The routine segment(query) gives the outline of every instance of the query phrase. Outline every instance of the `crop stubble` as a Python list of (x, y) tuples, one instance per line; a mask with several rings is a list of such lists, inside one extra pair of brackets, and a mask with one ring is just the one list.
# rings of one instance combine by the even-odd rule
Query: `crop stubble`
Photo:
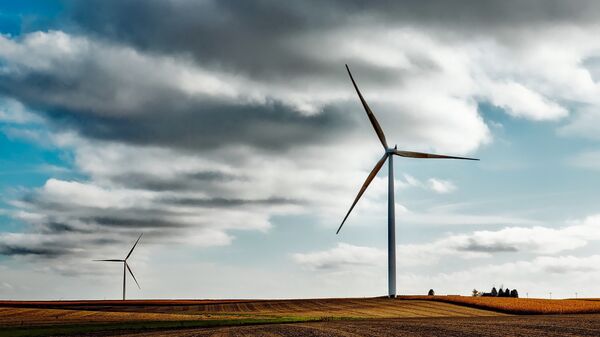
[(155, 337), (169, 336), (186, 337), (196, 336), (201, 337), (208, 336), (212, 337), (221, 336), (233, 337), (252, 336), (262, 337), (285, 336), (322, 337), (326, 336), (341, 337), (409, 336), (413, 337), (428, 336), (452, 337), (467, 336), (495, 337), (514, 336), (546, 336), (550, 337), (569, 336), (598, 336), (600, 332), (600, 315), (566, 315), (562, 316), (550, 315), (525, 316), (481, 317), (429, 318), (397, 319), (380, 319), (320, 322), (217, 328), (183, 330), (123, 335), (130, 337), (148, 336)]

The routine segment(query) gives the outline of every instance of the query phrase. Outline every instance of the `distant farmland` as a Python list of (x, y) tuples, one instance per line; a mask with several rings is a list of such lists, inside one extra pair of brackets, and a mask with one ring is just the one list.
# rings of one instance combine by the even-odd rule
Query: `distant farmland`
[[(452, 322), (473, 322), (486, 318), (488, 322), (515, 314), (600, 313), (600, 302), (591, 300), (556, 300), (447, 296), (404, 296), (394, 300), (382, 298), (345, 299), (261, 300), (149, 300), (111, 301), (37, 301), (33, 302), (11, 301), (0, 301), (0, 336), (15, 335), (39, 336), (52, 334), (59, 335), (81, 335), (86, 333), (133, 332), (143, 330), (165, 331), (215, 327), (287, 323), (286, 330), (295, 324), (296, 329), (305, 329), (305, 324), (315, 327), (322, 326), (307, 322), (319, 322), (323, 325), (342, 326), (354, 324), (366, 329), (369, 320), (383, 326), (388, 326), (381, 322), (417, 319), (414, 323), (415, 328), (426, 326), (426, 322), (438, 322), (444, 318), (443, 329)], [(264, 328), (265, 334), (270, 335), (270, 329)]]
[[(131, 320), (180, 320), (244, 319), (253, 318), (263, 319), (276, 318), (298, 318), (307, 319), (348, 318), (352, 319), (365, 318), (448, 317), (495, 316), (502, 314), (491, 311), (445, 303), (425, 300), (409, 300), (403, 301), (380, 298), (370, 298), (366, 299), (333, 299), (287, 300), (227, 301), (100, 301), (20, 302), (0, 302), (0, 325), (15, 324), (17, 318), (27, 323), (39, 323), (104, 322)], [(1, 306), (14, 306), (10, 308)]]
[(591, 314), (600, 313), (600, 300), (590, 299), (574, 299), (558, 300), (536, 299), (489, 297), (442, 296), (435, 296), (431, 297), (425, 296), (407, 296), (401, 298), (412, 300), (430, 300), (461, 305), (465, 305), (470, 307), (507, 313), (512, 314)]
[(126, 334), (122, 337), (224, 337), (246, 337), (250, 336), (263, 337), (287, 337), (291, 336), (306, 337), (377, 337), (386, 336), (409, 337), (448, 337), (469, 336), (502, 337), (510, 336), (551, 337), (577, 336), (598, 337), (600, 330), (600, 315), (553, 316), (538, 315), (533, 316), (473, 317), (436, 318), (384, 319), (318, 322), (262, 325), (197, 329), (187, 329)]

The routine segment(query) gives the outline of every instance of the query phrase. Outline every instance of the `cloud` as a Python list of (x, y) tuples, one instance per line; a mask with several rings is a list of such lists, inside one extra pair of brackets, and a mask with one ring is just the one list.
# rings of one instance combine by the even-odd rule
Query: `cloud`
[[(536, 121), (567, 119), (566, 101), (597, 105), (598, 90), (584, 61), (596, 54), (595, 2), (583, 2), (577, 7), (555, 2), (475, 2), (463, 0), (451, 5), (433, 2), (424, 7), (420, 2), (374, 3), (368, 9), (357, 3), (338, 2), (285, 4), (267, 1), (250, 5), (212, 1), (76, 2), (67, 2), (62, 25), (14, 37), (0, 36), (0, 94), (14, 101), (1, 110), (0, 118), (17, 123), (32, 122), (19, 111), (34, 114), (49, 134), (37, 139), (26, 127), (8, 132), (73, 152), (73, 171), (82, 174), (77, 178), (52, 178), (13, 201), (12, 217), (26, 224), (19, 236), (0, 238), (10, 256), (35, 256), (42, 246), (55, 247), (61, 241), (64, 248), (56, 253), (72, 256), (85, 245), (105, 247), (106, 240), (116, 245), (144, 230), (152, 242), (182, 242), (204, 246), (232, 244), (237, 230), (269, 231), (274, 216), (311, 215), (319, 223), (336, 223), (381, 151), (342, 65), (349, 63), (362, 91), (380, 120), (388, 139), (408, 150), (433, 150), (458, 155), (476, 151), (492, 141), (492, 134), (478, 108), (482, 101), (497, 105), (511, 115)], [(537, 239), (512, 239), (513, 234), (537, 234), (524, 228), (455, 238), (439, 246), (480, 255), (487, 251), (542, 250)], [(411, 212), (405, 208), (406, 220), (413, 223), (535, 225), (532, 221), (511, 216)], [(455, 183), (437, 178), (422, 182), (408, 176), (400, 185), (425, 186), (440, 193), (452, 192)], [(357, 209), (376, 209), (373, 199), (385, 192), (384, 180), (378, 178)], [(558, 241), (557, 248), (582, 245), (580, 236), (565, 236), (573, 241)], [(547, 230), (548, 240), (555, 240), (556, 233)], [(47, 242), (35, 237), (44, 232)]]
[(518, 290), (520, 297), (539, 298), (548, 298), (549, 292), (553, 293), (553, 298), (574, 298), (577, 291), (580, 297), (592, 297), (600, 290), (596, 285), (600, 277), (600, 271), (597, 263), (600, 257), (596, 255), (582, 256), (567, 255), (563, 256), (538, 256), (531, 259), (519, 259), (515, 261), (499, 263), (476, 265), (472, 265), (461, 270), (453, 270), (446, 272), (438, 272), (428, 275), (415, 272), (407, 271), (399, 275), (398, 282), (403, 285), (405, 293), (417, 293), (424, 292), (431, 287), (441, 294), (459, 294), (468, 296), (473, 288), (483, 291), (488, 291), (494, 286), (503, 286)]
[(307, 116), (293, 95), (291, 90), (269, 90), (265, 85), (233, 74), (199, 67), (182, 57), (145, 55), (127, 46), (113, 45), (59, 32), (37, 32), (25, 36), (19, 41), (0, 36), (0, 58), (6, 62), (2, 72), (3, 84), (0, 89), (5, 94), (46, 112), (46, 117), (58, 127), (72, 127), (93, 138), (115, 140), (145, 145), (154, 144), (196, 149), (221, 147), (233, 144), (242, 145), (254, 145), (264, 149), (288, 147), (292, 144), (301, 144), (323, 141), (353, 123), (353, 118), (324, 102), (319, 104), (319, 114)]
[(509, 114), (518, 117), (526, 117), (533, 120), (553, 120), (562, 118), (568, 116), (568, 111), (563, 107), (554, 102), (548, 100), (548, 99), (518, 83), (497, 83), (490, 89), (493, 93), (491, 95), (491, 103), (495, 105), (506, 109)]
[(442, 194), (453, 192), (456, 188), (456, 186), (450, 181), (433, 178), (428, 179), (428, 184), (431, 189), (436, 192)]
[[(573, 221), (559, 229), (539, 226), (529, 227), (508, 227), (495, 231), (476, 231), (464, 234), (451, 234), (428, 243), (414, 244), (403, 244), (397, 246), (397, 255), (403, 257), (397, 261), (399, 266), (406, 267), (433, 265), (450, 258), (461, 259), (489, 258), (498, 254), (532, 254), (546, 256), (537, 261), (552, 273), (559, 270), (580, 270), (584, 264), (574, 264), (572, 269), (568, 267), (569, 258), (558, 259), (552, 256), (566, 251), (572, 251), (586, 246), (591, 242), (600, 240), (600, 236), (592, 234), (600, 232), (600, 215), (594, 215), (578, 221)], [(386, 261), (386, 253), (378, 248), (355, 246), (350, 244), (342, 243), (331, 249), (307, 253), (298, 253), (293, 256), (294, 261), (299, 264), (312, 269), (345, 270), (351, 269), (355, 266), (378, 266)]]
[[(73, 0), (66, 3), (70, 4), (69, 18), (84, 31), (110, 39), (117, 39), (149, 50), (183, 50), (206, 62), (222, 60), (230, 67), (236, 66), (248, 70), (259, 66), (254, 72), (268, 72), (269, 68), (259, 61), (260, 51), (267, 47), (275, 47), (273, 54), (286, 56), (291, 58), (280, 60), (271, 55), (266, 63), (273, 63), (273, 68), (293, 66), (299, 70), (314, 71), (300, 58), (287, 50), (288, 44), (270, 43), (282, 41), (286, 37), (320, 32), (331, 26), (367, 24), (388, 26), (399, 23), (431, 30), (442, 29), (462, 35), (499, 34), (534, 27), (539, 31), (549, 26), (567, 24), (593, 25), (596, 21), (595, 13), (600, 9), (594, 0), (578, 1), (575, 6), (554, 0), (513, 0), (500, 2), (492, 0), (479, 1), (461, 0), (450, 3), (435, 1), (372, 1), (367, 7), (359, 1), (331, 1), (325, 4), (318, 1), (308, 1), (291, 5), (282, 5), (275, 1), (265, 1), (252, 5), (232, 3), (183, 1), (171, 2), (138, 0), (124, 4), (118, 1), (95, 0), (85, 6)], [(88, 5), (99, 10), (90, 13)], [(133, 14), (138, 20), (134, 23), (130, 21)], [(481, 28), (474, 32), (473, 27)], [(197, 32), (190, 36), (189, 31)]]
[(449, 180), (445, 180), (437, 178), (430, 178), (425, 181), (422, 181), (409, 174), (402, 174), (403, 179), (399, 179), (395, 180), (395, 185), (399, 188), (409, 188), (409, 187), (425, 189), (430, 190), (437, 193), (442, 194), (453, 192), (457, 188), (455, 184)]
[(600, 215), (593, 215), (581, 220), (568, 222), (564, 227), (556, 228), (542, 226), (522, 227), (507, 227), (494, 231), (477, 231), (465, 234), (454, 234), (427, 244), (409, 246), (411, 251), (420, 251), (435, 257), (443, 256), (447, 254), (466, 257), (489, 257), (496, 253), (522, 253), (544, 255), (550, 255), (585, 247), (591, 242), (600, 240), (600, 236), (592, 234), (597, 232), (600, 227)]
[(576, 167), (587, 169), (596, 170), (600, 170), (600, 151), (586, 151), (578, 154), (573, 157), (569, 158), (568, 160), (570, 164)]
[(39, 258), (58, 258), (71, 253), (76, 253), (76, 249), (69, 245), (68, 240), (64, 240), (62, 243), (44, 235), (36, 234), (8, 233), (2, 233), (0, 236), (0, 254), (8, 256), (33, 256)]
[(569, 256), (550, 257), (546, 256), (539, 257), (534, 260), (532, 264), (536, 266), (541, 272), (545, 272), (557, 274), (574, 273), (583, 273), (600, 270), (598, 262), (600, 262), (600, 255), (594, 255), (583, 257), (578, 257), (569, 255)]
[(559, 135), (573, 137), (585, 138), (593, 140), (600, 140), (600, 118), (600, 110), (595, 106), (593, 107), (587, 107), (580, 110), (576, 116), (565, 125), (559, 128), (558, 131)]
[(0, 99), (0, 122), (14, 124), (38, 123), (42, 121), (40, 117), (34, 113), (28, 110), (19, 102), (13, 99), (8, 98)]
[(295, 253), (292, 257), (295, 262), (311, 270), (336, 270), (342, 268), (352, 268), (356, 266), (378, 266), (385, 262), (387, 258), (387, 254), (383, 251), (375, 248), (356, 246), (344, 243), (338, 243), (337, 246), (329, 250), (309, 253)]

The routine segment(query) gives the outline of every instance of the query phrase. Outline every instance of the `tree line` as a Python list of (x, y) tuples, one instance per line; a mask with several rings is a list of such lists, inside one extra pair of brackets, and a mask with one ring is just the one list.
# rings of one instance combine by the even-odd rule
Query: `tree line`
[(512, 290), (508, 288), (504, 289), (502, 286), (498, 291), (494, 286), (491, 291), (492, 292), (480, 292), (475, 289), (473, 289), (472, 294), (472, 296), (477, 297), (477, 296), (486, 297), (507, 297), (518, 298), (519, 296), (517, 289), (512, 289)]

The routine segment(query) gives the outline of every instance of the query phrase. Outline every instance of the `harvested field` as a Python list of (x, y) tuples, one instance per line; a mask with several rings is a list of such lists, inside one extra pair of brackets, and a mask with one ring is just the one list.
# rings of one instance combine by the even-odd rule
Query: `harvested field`
[(428, 300), (461, 305), (513, 314), (600, 314), (600, 301), (586, 300), (576, 300), (572, 299), (562, 300), (535, 299), (513, 298), (487, 297), (449, 296), (404, 296), (399, 299), (414, 300)]
[[(383, 298), (344, 299), (266, 300), (220, 300), (110, 301), (84, 301), (0, 302), (0, 335), (60, 335), (105, 334), (128, 333), (143, 330), (144, 334), (173, 335), (174, 331), (183, 336), (220, 336), (264, 335), (331, 336), (352, 336), (352, 331), (359, 331), (358, 335), (371, 336), (384, 335), (413, 336), (430, 335), (459, 336), (472, 334), (480, 336), (513, 335), (563, 335), (570, 332), (576, 336), (599, 335), (600, 315), (514, 317), (506, 314), (591, 313), (600, 313), (600, 302), (589, 300), (555, 300), (449, 296), (404, 296), (394, 300)], [(490, 327), (504, 322), (509, 325), (489, 332)]]
[[(405, 317), (443, 317), (454, 316), (459, 317), (497, 315), (497, 313), (463, 306), (458, 306), (448, 303), (419, 300), (401, 301), (382, 298), (370, 298), (366, 299), (326, 299), (304, 300), (281, 300), (229, 303), (205, 303), (196, 305), (148, 306), (110, 307), (112, 311), (167, 313), (173, 313), (193, 315), (238, 315), (256, 317), (314, 317), (319, 318), (323, 317), (340, 318), (382, 318)], [(98, 310), (98, 308), (86, 307), (87, 310)]]
[[(194, 336), (226, 336), (230, 337), (245, 336), (292, 336), (321, 337), (325, 336), (340, 337), (348, 337), (361, 336), (369, 337), (382, 336), (433, 336), (448, 337), (471, 336), (499, 337), (510, 336), (548, 336), (552, 337), (567, 336), (600, 336), (600, 315), (576, 315), (574, 316), (516, 316), (494, 317), (448, 318), (385, 319), (321, 322), (234, 327), (177, 330), (149, 332), (134, 334), (125, 334), (121, 336), (150, 336), (154, 337), (167, 336), (189, 337)], [(95, 334), (89, 336), (102, 336), (102, 334)]]
[[(117, 322), (146, 321), (172, 321), (195, 320), (209, 318), (205, 316), (196, 316), (177, 314), (146, 313), (138, 312), (120, 312), (98, 311), (71, 310), (57, 309), (13, 308), (0, 308), (0, 327), (11, 327), (16, 326), (78, 324), (108, 323)], [(230, 317), (221, 317), (225, 319)]]
[(145, 306), (144, 301), (106, 302), (99, 301), (55, 302), (16, 302), (4, 303), (13, 307), (0, 307), (0, 335), (26, 333), (25, 335), (78, 334), (99, 331), (129, 331), (139, 329), (160, 329), (190, 327), (233, 326), (237, 325), (337, 320), (397, 318), (501, 316), (505, 314), (446, 303), (421, 300), (392, 300), (381, 298), (370, 298), (366, 299), (336, 299), (249, 301), (184, 301), (163, 301), (159, 303), (149, 300)]
[(148, 301), (147, 306), (139, 300), (127, 305), (129, 301), (116, 304), (109, 301), (105, 304), (100, 301), (82, 302), (36, 302), (34, 306), (29, 302), (23, 302), (23, 307), (18, 307), (18, 302), (11, 302), (12, 308), (0, 307), (0, 325), (5, 326), (22, 324), (52, 324), (69, 323), (162, 320), (199, 320), (249, 318), (274, 318), (287, 317), (321, 319), (326, 318), (383, 318), (406, 317), (461, 317), (502, 315), (494, 312), (446, 303), (417, 300), (398, 301), (379, 298), (368, 299), (334, 299), (251, 301), (228, 302), (212, 301), (185, 302), (186, 306), (176, 301), (164, 302), (159, 305), (154, 301)]

